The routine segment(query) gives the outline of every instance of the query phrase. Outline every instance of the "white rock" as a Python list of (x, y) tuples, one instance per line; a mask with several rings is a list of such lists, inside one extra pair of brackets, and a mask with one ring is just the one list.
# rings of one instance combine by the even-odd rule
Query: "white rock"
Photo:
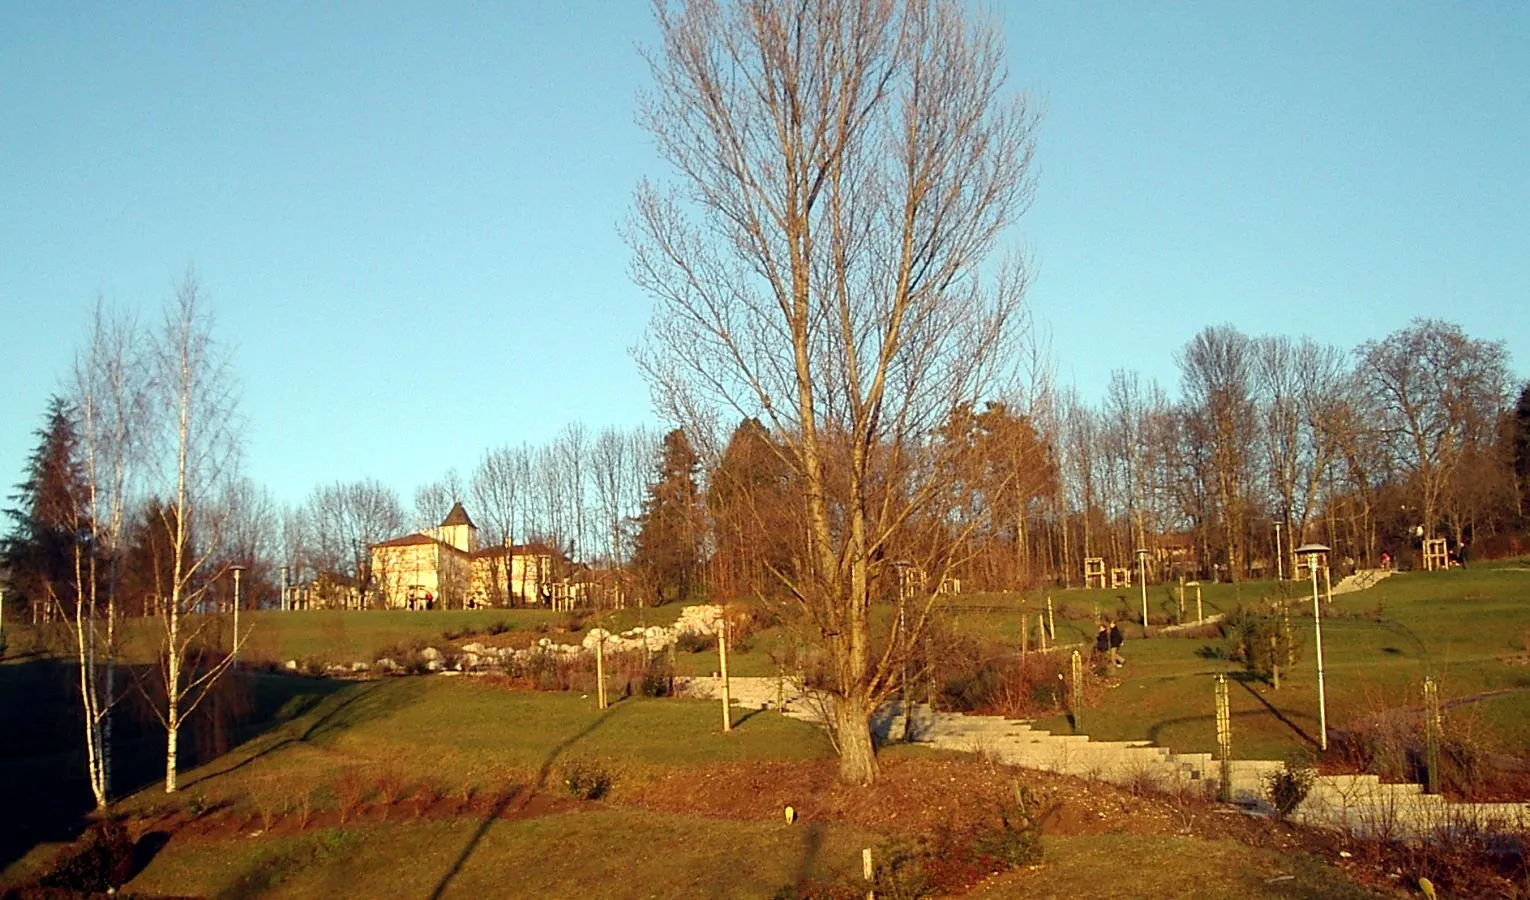
[(421, 657), (428, 662), (438, 662), (442, 659), (442, 655), (440, 651), (433, 647), (425, 647), (420, 653)]
[(296, 671), (299, 667), (297, 660), (287, 660), (284, 665), (284, 668), (290, 671)]

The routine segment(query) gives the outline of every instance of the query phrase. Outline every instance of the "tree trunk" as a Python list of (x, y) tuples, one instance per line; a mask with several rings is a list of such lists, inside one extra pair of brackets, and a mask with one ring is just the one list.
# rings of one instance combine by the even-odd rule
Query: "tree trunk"
[(869, 701), (855, 690), (835, 698), (834, 709), (836, 734), (839, 747), (839, 775), (842, 782), (867, 786), (873, 784), (878, 774), (878, 768), (869, 725), (871, 710)]

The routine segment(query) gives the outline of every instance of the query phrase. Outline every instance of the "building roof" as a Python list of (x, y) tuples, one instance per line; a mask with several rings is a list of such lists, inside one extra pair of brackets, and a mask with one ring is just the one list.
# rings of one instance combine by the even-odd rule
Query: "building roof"
[(440, 543), (436, 539), (423, 533), (414, 533), (369, 545), (374, 548), (389, 547), (399, 547), (435, 543)]
[(463, 555), (469, 555), (464, 551), (447, 542), (424, 533), (415, 533), (368, 545), (370, 549), (393, 548), (434, 544), (451, 551)]
[(463, 505), (460, 501), (456, 501), (453, 506), (445, 518), (441, 523), (441, 527), (461, 525), (465, 525), (476, 530), (476, 527), (467, 514)]

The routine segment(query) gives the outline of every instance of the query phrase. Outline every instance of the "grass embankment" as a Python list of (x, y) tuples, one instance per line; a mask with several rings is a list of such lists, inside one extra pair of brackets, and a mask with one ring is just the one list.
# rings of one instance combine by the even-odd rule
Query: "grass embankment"
[[(588, 696), (515, 692), (486, 679), (431, 677), (344, 684), (325, 693), (334, 683), (270, 675), (257, 677), (270, 700), (286, 697), (271, 729), (183, 777), (184, 790), (171, 798), (151, 787), (120, 804), (139, 833), (163, 833), (167, 840), (125, 891), (228, 898), (551, 896), (638, 897), (793, 897), (805, 883), (855, 884), (862, 846), (882, 848), (906, 834), (906, 822), (972, 816), (980, 784), (1004, 786), (1012, 776), (974, 760), (934, 759), (916, 749), (890, 749), (883, 754), (893, 776), (869, 791), (835, 785), (831, 748), (820, 730), (771, 712), (746, 713), (732, 733), (722, 734), (715, 704), (701, 701), (632, 698), (600, 712)], [(1284, 857), (1244, 841), (1179, 837), (1172, 805), (1029, 772), (1045, 796), (1068, 797), (1059, 832), (1046, 838), (1043, 865), (998, 879), (982, 896), (1034, 896), (1077, 892), (1116, 897), (1190, 896), (1221, 897), (1363, 896), (1339, 871), (1300, 850)], [(601, 801), (577, 801), (563, 783), (573, 771), (606, 772), (613, 782)], [(7, 872), (12, 877), (40, 870), (45, 847)], [(781, 814), (782, 803), (796, 801), (805, 818), (789, 825)]]
[[(1367, 590), (1337, 596), (1324, 608), (1323, 637), (1328, 726), (1339, 730), (1389, 710), (1422, 707), (1422, 679), (1434, 676), (1444, 703), (1460, 728), (1469, 728), (1492, 749), (1522, 756), (1530, 749), (1530, 668), (1525, 665), (1530, 633), (1530, 570), (1518, 562), (1441, 572), (1398, 574)], [(1139, 629), (1129, 627), (1119, 682), (1088, 712), (1087, 729), (1098, 739), (1148, 739), (1177, 750), (1211, 751), (1216, 747), (1212, 677), (1223, 672), (1233, 677), (1231, 696), (1235, 751), (1239, 756), (1276, 758), (1315, 745), (1318, 732), (1316, 664), (1310, 583), (1264, 583), (1206, 588), (1207, 613), (1229, 611), (1239, 604), (1258, 609), (1283, 595), (1289, 599), (1297, 655), (1278, 692), (1268, 683), (1247, 678), (1241, 665), (1218, 657), (1230, 648), (1227, 639), (1162, 635), (1143, 640)], [(1067, 725), (1060, 717), (1043, 723), (1060, 730)]]

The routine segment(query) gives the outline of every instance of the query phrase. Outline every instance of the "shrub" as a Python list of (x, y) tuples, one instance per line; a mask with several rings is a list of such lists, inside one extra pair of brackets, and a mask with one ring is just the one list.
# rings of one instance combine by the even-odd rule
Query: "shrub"
[(613, 778), (606, 770), (591, 762), (585, 761), (574, 761), (565, 765), (562, 772), (563, 782), (569, 793), (576, 798), (583, 801), (596, 801), (607, 795), (613, 784)]
[(716, 649), (717, 645), (717, 640), (715, 636), (689, 632), (681, 633), (676, 639), (675, 644), (676, 652), (698, 653)]
[(134, 846), (124, 825), (119, 821), (107, 819), (93, 823), (73, 848), (63, 856), (50, 873), (42, 879), (41, 886), (59, 888), (86, 895), (102, 892), (114, 891), (133, 876)]
[(649, 697), (663, 697), (671, 695), (673, 687), (673, 669), (666, 657), (662, 656), (654, 656), (649, 661), (644, 670), (640, 690), (641, 695)]
[(492, 623), (488, 629), (488, 634), (493, 635), (501, 635), (511, 630), (512, 626), (507, 620), (501, 619)]
[(1310, 791), (1315, 779), (1315, 771), (1305, 760), (1288, 758), (1280, 771), (1272, 773), (1265, 778), (1265, 787), (1267, 796), (1272, 806), (1281, 817), (1289, 816), (1302, 802)]

